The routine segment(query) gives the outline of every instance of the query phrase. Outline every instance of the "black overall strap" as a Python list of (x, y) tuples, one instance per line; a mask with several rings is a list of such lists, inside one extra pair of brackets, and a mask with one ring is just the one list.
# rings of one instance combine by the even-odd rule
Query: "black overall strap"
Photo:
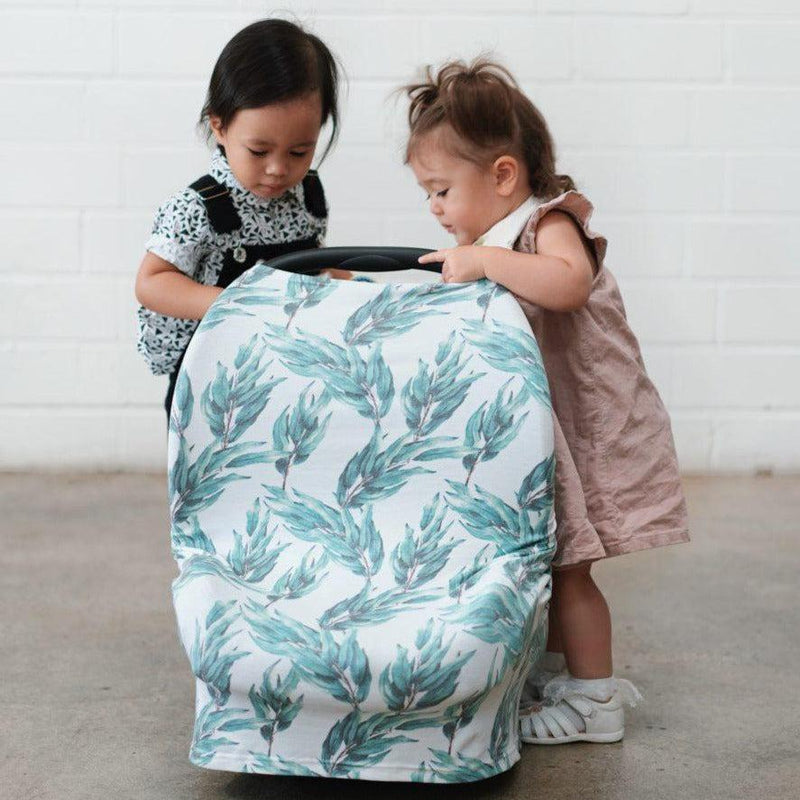
[(197, 192), (200, 196), (206, 208), (211, 226), (219, 234), (229, 233), (240, 228), (242, 223), (229, 192), (228, 188), (211, 176), (207, 174), (191, 184), (189, 188)]
[[(197, 192), (203, 201), (206, 208), (211, 226), (219, 234), (229, 233), (241, 227), (241, 220), (229, 192), (228, 188), (207, 173), (188, 187)], [(305, 207), (311, 214), (319, 219), (327, 219), (327, 210), (325, 196), (320, 178), (315, 170), (310, 170), (302, 180)]]

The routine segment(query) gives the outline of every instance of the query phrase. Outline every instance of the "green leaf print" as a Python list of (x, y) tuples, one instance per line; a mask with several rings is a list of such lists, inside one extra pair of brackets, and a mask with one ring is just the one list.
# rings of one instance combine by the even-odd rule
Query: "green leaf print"
[(208, 765), (222, 747), (238, 745), (236, 741), (225, 737), (216, 735), (218, 731), (228, 731), (252, 727), (252, 718), (249, 709), (220, 709), (212, 698), (198, 713), (195, 721), (193, 739), (190, 756), (193, 762), (202, 766)]
[(261, 736), (268, 742), (267, 756), (271, 755), (275, 734), (288, 728), (302, 708), (304, 695), (291, 697), (298, 685), (299, 675), (295, 670), (291, 669), (284, 680), (278, 674), (273, 684), (271, 674), (278, 662), (274, 662), (264, 673), (261, 686), (257, 690), (254, 684), (250, 689), (249, 696)]
[(244, 537), (233, 529), (234, 545), (227, 557), (228, 564), (235, 575), (250, 583), (259, 583), (272, 572), (280, 555), (289, 545), (288, 543), (273, 545), (275, 531), (269, 532), (270, 517), (268, 509), (260, 498), (256, 498), (251, 510), (247, 512), (247, 523)]
[(328, 631), (314, 629), (277, 611), (265, 612), (258, 604), (251, 601), (247, 606), (247, 621), (250, 627), (250, 634), (256, 644), (267, 652), (286, 657), (290, 659), (301, 678), (317, 686), (334, 698), (358, 708), (367, 696), (371, 683), (371, 673), (365, 652), (358, 643), (354, 630), (339, 641)]
[(462, 452), (461, 448), (450, 445), (454, 437), (431, 437), (420, 440), (414, 439), (410, 433), (399, 436), (382, 450), (383, 438), (376, 428), (366, 446), (353, 455), (339, 476), (336, 498), (342, 507), (359, 507), (377, 502), (391, 496), (403, 488), (414, 475), (433, 472), (414, 463), (451, 458)]
[(474, 557), (472, 563), (461, 568), (450, 580), (448, 586), (450, 596), (454, 598), (459, 602), (463, 593), (468, 590), (477, 583), (486, 567), (491, 563), (493, 554), (496, 549), (492, 544), (487, 544)]
[(541, 512), (550, 509), (554, 500), (555, 462), (555, 456), (552, 455), (539, 463), (524, 479), (517, 494), (517, 499), (521, 508), (536, 512)]
[(552, 547), (549, 530), (553, 498), (554, 458), (549, 456), (524, 477), (516, 494), (517, 506), (512, 506), (501, 498), (477, 485), (472, 489), (465, 484), (447, 480), (450, 490), (446, 495), (447, 503), (456, 513), (462, 526), (475, 538), (491, 541), (495, 544), (499, 553), (514, 552), (526, 547), (535, 548), (540, 555)]
[(326, 275), (322, 277), (300, 274), (290, 274), (284, 293), (285, 300), (284, 311), (289, 317), (285, 328), (289, 328), (299, 310), (312, 308), (316, 306), (332, 293), (338, 286), (338, 282), (328, 279)]
[(234, 369), (229, 376), (227, 367), (218, 362), (216, 377), (206, 388), (201, 398), (203, 413), (213, 434), (221, 443), (221, 449), (238, 440), (264, 409), (275, 387), (286, 378), (270, 378), (263, 382), (259, 382), (269, 365), (260, 365), (266, 349), (255, 334), (247, 344), (240, 347), (234, 362)]
[(441, 617), (452, 623), (461, 623), (466, 631), (484, 642), (503, 645), (504, 650), (504, 661), (500, 670), (500, 675), (504, 675), (509, 665), (514, 663), (524, 651), (523, 642), (528, 632), (531, 602), (527, 594), (506, 585), (495, 583), (487, 590), (475, 596), (461, 606), (456, 606), (442, 613)]
[(223, 655), (222, 651), (238, 633), (228, 631), (238, 616), (238, 612), (234, 608), (236, 601), (225, 603), (216, 601), (207, 615), (205, 622), (205, 631), (201, 632), (199, 620), (196, 624), (195, 640), (189, 656), (194, 674), (205, 683), (212, 698), (218, 707), (226, 704), (230, 695), (230, 673), (232, 665), (238, 660), (250, 654), (246, 651), (233, 650)]
[(442, 626), (434, 633), (434, 620), (430, 619), (425, 627), (418, 630), (415, 641), (416, 652), (412, 656), (405, 647), (397, 645), (397, 655), (394, 661), (387, 665), (381, 674), (379, 681), (380, 689), (390, 711), (400, 712), (437, 706), (454, 693), (462, 666), (475, 654), (474, 650), (463, 655), (459, 654), (448, 664), (443, 663), (455, 636), (451, 637), (449, 642), (443, 644), (444, 630)]
[[(533, 653), (543, 652), (546, 636), (546, 626), (539, 624), (544, 612), (544, 605), (536, 602), (534, 613), (522, 614), (522, 623), (518, 632), (517, 657), (512, 661), (511, 656), (513, 651), (506, 645), (508, 657), (505, 661), (512, 665), (512, 676), (508, 684), (494, 719), (490, 743), (490, 752), (494, 760), (500, 763), (506, 760), (511, 739), (519, 746), (519, 726), (517, 716), (524, 680), (533, 664)], [(537, 639), (540, 649), (533, 649)]]
[(368, 353), (367, 359), (353, 346), (342, 346), (311, 333), (301, 330), (290, 333), (277, 325), (267, 324), (265, 328), (268, 338), (270, 349), (278, 353), (284, 366), (295, 374), (319, 380), (333, 398), (357, 411), (359, 415), (371, 420), (378, 426), (390, 407), (394, 396), (394, 387), (391, 373), (383, 358), (379, 344), (375, 345)]
[(389, 735), (395, 720), (383, 714), (365, 715), (355, 709), (334, 725), (330, 730), (323, 743), (320, 759), (320, 763), (327, 773), (334, 777), (344, 777), (357, 778), (359, 769), (380, 763), (396, 744), (415, 741), (403, 735)]
[(368, 626), (388, 621), (398, 614), (412, 609), (441, 597), (443, 593), (440, 589), (425, 589), (409, 590), (402, 586), (374, 593), (368, 582), (360, 592), (353, 596), (344, 598), (326, 610), (319, 618), (319, 624), (326, 629), (348, 629), (353, 626)]
[(173, 556), (177, 559), (185, 558), (187, 554), (187, 550), (199, 551), (204, 554), (212, 555), (216, 555), (216, 549), (212, 541), (200, 527), (197, 516), (191, 516), (191, 529), (188, 533), (182, 526), (175, 526), (172, 531), (171, 539)]
[(526, 406), (527, 397), (525, 393), (516, 396), (512, 390), (507, 391), (508, 382), (498, 393), (491, 404), (483, 403), (471, 416), (466, 427), (464, 446), (470, 452), (461, 462), (468, 471), (465, 483), (469, 483), (477, 463), (489, 461), (497, 457), (499, 453), (516, 439), (519, 430), (528, 415), (527, 411), (515, 418), (518, 411)]
[(282, 759), (276, 755), (268, 756), (262, 753), (255, 753), (251, 751), (249, 754), (252, 758), (250, 765), (245, 767), (242, 771), (263, 774), (272, 774), (286, 776), (313, 777), (319, 777), (324, 776), (324, 772), (317, 772), (302, 764)]
[(204, 333), (233, 318), (242, 316), (256, 319), (257, 315), (250, 312), (249, 308), (258, 307), (262, 308), (280, 306), (285, 298), (285, 290), (260, 284), (267, 275), (274, 273), (274, 269), (257, 265), (246, 272), (221, 294), (204, 316), (197, 330)]
[(472, 721), (485, 700), (489, 697), (495, 684), (494, 677), (494, 657), (490, 667), (486, 686), (483, 690), (475, 692), (458, 702), (446, 708), (444, 716), (447, 720), (443, 726), (442, 731), (448, 742), (448, 755), (452, 754), (454, 744), (458, 731), (468, 726)]
[(458, 516), (460, 524), (474, 537), (492, 542), (496, 545), (498, 552), (512, 552), (527, 544), (525, 539), (527, 512), (511, 506), (500, 498), (476, 485), (473, 490), (462, 483), (448, 480), (450, 490), (446, 495), (448, 504)]
[(453, 756), (444, 751), (430, 748), (433, 758), (426, 762), (421, 762), (418, 769), (411, 774), (410, 781), (415, 782), (431, 782), (462, 783), (475, 781), (490, 777), (508, 768), (507, 763), (488, 763), (475, 758), (459, 755)]
[(528, 391), (536, 400), (547, 408), (551, 408), (549, 386), (538, 346), (531, 332), (493, 320), (487, 323), (464, 319), (464, 336), (473, 345), (484, 360), (500, 371), (521, 377)]
[(454, 523), (450, 522), (445, 525), (444, 520), (447, 510), (446, 504), (440, 501), (440, 496), (438, 492), (429, 504), (424, 507), (418, 535), (410, 525), (405, 524), (405, 536), (392, 552), (391, 563), (396, 582), (407, 590), (418, 588), (435, 578), (444, 567), (453, 549), (464, 540), (452, 539), (444, 545), (442, 540)]
[[(348, 344), (354, 346), (362, 346), (369, 345), (387, 338), (394, 338), (411, 330), (428, 317), (445, 313), (432, 307), (444, 303), (443, 292), (435, 290), (434, 285), (423, 284), (408, 291), (399, 291), (391, 285), (384, 286), (378, 295), (355, 310), (347, 320), (342, 331), (343, 340)], [(453, 302), (455, 298), (454, 293), (446, 302)]]
[(486, 374), (478, 373), (462, 374), (470, 358), (463, 359), (464, 341), (453, 331), (445, 342), (439, 343), (433, 367), (420, 359), (416, 376), (407, 382), (402, 392), (406, 422), (416, 439), (427, 436), (448, 421), (457, 408), (463, 403), (472, 384)]
[(279, 600), (291, 600), (300, 598), (312, 592), (319, 584), (323, 582), (328, 573), (321, 571), (328, 565), (328, 555), (323, 552), (321, 556), (317, 556), (312, 548), (304, 554), (299, 564), (291, 568), (276, 580), (270, 592), (266, 595), (267, 601), (265, 608)]
[(186, 372), (181, 371), (178, 376), (173, 397), (173, 405), (171, 411), (169, 422), (169, 429), (174, 432), (180, 433), (187, 428), (192, 418), (194, 407), (194, 398), (191, 386), (191, 382)]
[(292, 407), (287, 406), (275, 420), (272, 430), (276, 469), (283, 477), (283, 488), (285, 488), (289, 473), (293, 465), (299, 465), (305, 462), (319, 445), (325, 435), (332, 413), (321, 419), (322, 414), (327, 410), (331, 396), (324, 390), (319, 398), (310, 393), (312, 385), (308, 385), (299, 396), (297, 404)]
[(379, 571), (383, 558), (383, 541), (373, 522), (371, 509), (358, 514), (326, 504), (316, 497), (292, 490), (291, 493), (275, 486), (263, 485), (266, 498), (273, 512), (282, 519), (287, 530), (295, 537), (324, 547), (330, 558), (358, 575), (368, 577)]

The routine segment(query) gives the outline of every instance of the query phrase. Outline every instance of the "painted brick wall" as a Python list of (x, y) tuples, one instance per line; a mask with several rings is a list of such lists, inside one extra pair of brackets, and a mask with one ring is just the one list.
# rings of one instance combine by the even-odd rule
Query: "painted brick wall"
[[(558, 145), (560, 170), (571, 174), (597, 207), (593, 225), (610, 239), (607, 263), (617, 276), (649, 369), (671, 411), (681, 464), (686, 472), (800, 469), (800, 271), (795, 249), (800, 204), (800, 7), (792, 0), (331, 0), (324, 2), (286, 2), (278, 9), (305, 22), (339, 53), (350, 79), (341, 143), (321, 169), (332, 208), (329, 244), (362, 243), (443, 246), (449, 243), (425, 210), (422, 194), (401, 162), (404, 108), (388, 99), (393, 87), (411, 78), (419, 65), (490, 49), (511, 68), (549, 120)], [(0, 3), (0, 376), (0, 468), (66, 468), (147, 469), (164, 467), (163, 378), (153, 378), (135, 351), (133, 281), (155, 208), (161, 201), (204, 171), (208, 155), (194, 128), (211, 68), (224, 42), (243, 25), (276, 9), (266, 2), (202, 0), (52, 0)]]

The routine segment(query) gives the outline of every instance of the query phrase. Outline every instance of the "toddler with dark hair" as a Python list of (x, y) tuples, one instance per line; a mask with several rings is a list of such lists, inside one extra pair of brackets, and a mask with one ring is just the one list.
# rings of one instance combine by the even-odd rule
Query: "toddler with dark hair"
[(167, 200), (158, 211), (136, 281), (139, 328), (138, 347), (153, 373), (171, 375), (165, 405), (169, 419), (176, 377), (183, 354), (199, 321), (223, 289), (258, 261), (297, 250), (321, 246), (326, 232), (328, 210), (319, 176), (310, 169), (322, 128), (329, 120), (333, 131), (323, 154), (323, 159), (337, 137), (339, 67), (323, 41), (289, 21), (268, 18), (245, 27), (228, 42), (215, 65), (200, 120), (217, 144), (208, 173)]

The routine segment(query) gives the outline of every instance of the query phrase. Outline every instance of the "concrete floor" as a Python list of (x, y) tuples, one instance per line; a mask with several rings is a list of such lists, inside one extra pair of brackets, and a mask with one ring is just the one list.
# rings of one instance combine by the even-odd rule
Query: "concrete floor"
[(687, 479), (686, 484), (694, 537), (692, 544), (627, 556), (598, 566), (597, 575), (613, 610), (617, 672), (640, 686), (646, 702), (629, 714), (626, 740), (621, 744), (525, 748), (520, 764), (503, 776), (476, 784), (444, 787), (242, 775), (198, 769), (186, 760), (193, 717), (193, 681), (177, 637), (169, 591), (174, 572), (168, 541), (164, 476), (106, 475), (72, 476), (0, 475), (0, 622), (2, 634), (0, 649), (0, 795), (3, 799), (116, 800), (324, 798), (543, 798), (662, 799), (797, 798), (800, 794), (800, 713), (800, 612), (797, 604), (800, 568), (800, 478)]

